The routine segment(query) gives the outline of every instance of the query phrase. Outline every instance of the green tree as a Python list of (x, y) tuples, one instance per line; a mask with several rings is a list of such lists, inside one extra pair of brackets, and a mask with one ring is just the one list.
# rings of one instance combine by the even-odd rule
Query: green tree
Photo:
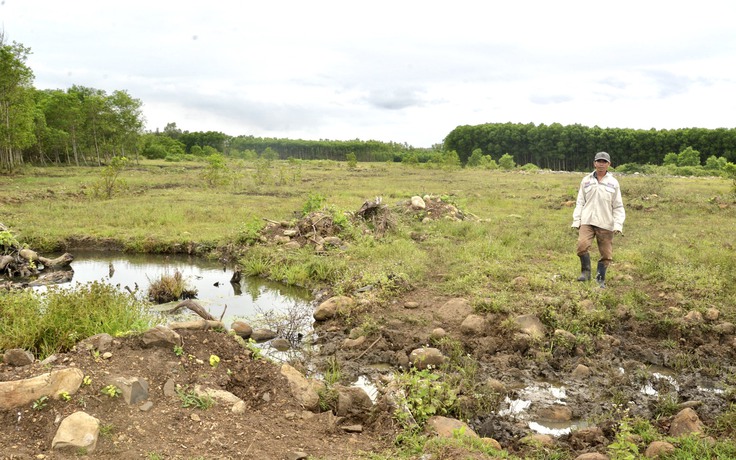
[(715, 155), (711, 155), (711, 156), (707, 158), (704, 167), (704, 169), (717, 171), (723, 169), (727, 162), (726, 158), (722, 157), (716, 157)]
[(677, 166), (678, 160), (678, 154), (674, 152), (669, 152), (664, 156), (663, 161), (663, 165), (666, 166)]
[(700, 156), (700, 152), (689, 146), (678, 154), (677, 166), (701, 166)]
[(5, 41), (4, 34), (0, 31), (0, 170), (12, 172), (23, 163), (22, 149), (32, 146), (35, 142), (34, 127), (34, 119), (35, 105), (33, 99), (33, 73), (25, 62), (31, 50), (15, 42), (9, 45)]
[(466, 166), (471, 168), (480, 166), (481, 161), (483, 156), (483, 151), (479, 148), (475, 148), (477, 149), (474, 149), (471, 155), (468, 159), (466, 165)]
[(498, 162), (499, 167), (506, 170), (510, 170), (515, 168), (516, 164), (513, 158), (510, 154), (506, 153), (505, 154), (501, 156)]

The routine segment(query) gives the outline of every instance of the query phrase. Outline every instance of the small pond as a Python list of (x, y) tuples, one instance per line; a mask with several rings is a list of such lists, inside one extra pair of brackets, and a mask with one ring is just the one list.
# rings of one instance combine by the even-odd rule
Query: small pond
[(168, 255), (134, 254), (111, 252), (84, 252), (74, 251), (74, 260), (71, 265), (74, 275), (71, 283), (61, 284), (70, 286), (95, 281), (106, 282), (127, 291), (126, 286), (140, 298), (145, 298), (150, 282), (158, 279), (165, 274), (171, 275), (178, 270), (183, 276), (189, 288), (197, 289), (198, 294), (195, 300), (201, 305), (215, 318), (220, 318), (224, 311), (223, 321), (227, 327), (234, 319), (251, 319), (263, 312), (284, 312), (294, 308), (308, 308), (312, 299), (311, 293), (306, 289), (290, 286), (253, 277), (244, 277), (239, 284), (230, 283), (234, 267), (226, 266), (218, 262), (184, 255)]

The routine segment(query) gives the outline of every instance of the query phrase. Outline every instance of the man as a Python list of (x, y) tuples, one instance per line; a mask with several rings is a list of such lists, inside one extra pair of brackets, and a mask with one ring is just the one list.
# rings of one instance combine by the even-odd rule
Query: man
[(596, 239), (600, 256), (597, 267), (596, 280), (601, 288), (605, 287), (606, 271), (612, 260), (613, 242), (614, 234), (622, 234), (625, 213), (619, 183), (608, 171), (611, 162), (609, 154), (605, 152), (597, 152), (594, 158), (595, 171), (583, 178), (581, 182), (573, 215), (572, 227), (578, 229), (577, 254), (581, 261), (581, 274), (576, 280), (581, 281), (589, 281), (591, 277), (591, 261), (589, 252), (593, 239)]

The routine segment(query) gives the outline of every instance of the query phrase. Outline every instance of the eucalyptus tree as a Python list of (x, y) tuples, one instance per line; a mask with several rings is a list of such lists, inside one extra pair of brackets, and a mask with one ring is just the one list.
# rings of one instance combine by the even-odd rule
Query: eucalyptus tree
[(31, 50), (15, 42), (7, 44), (3, 33), (0, 31), (0, 170), (12, 172), (23, 163), (22, 149), (29, 147), (35, 142), (34, 127), (34, 118), (33, 83), (34, 75), (25, 62)]

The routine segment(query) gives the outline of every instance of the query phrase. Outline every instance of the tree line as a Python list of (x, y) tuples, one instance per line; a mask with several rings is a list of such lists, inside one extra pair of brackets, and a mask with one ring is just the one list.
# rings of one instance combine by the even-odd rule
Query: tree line
[(115, 157), (134, 157), (138, 155), (175, 161), (191, 157), (208, 157), (213, 154), (242, 159), (317, 159), (420, 163), (457, 163), (470, 166), (481, 164), (490, 165), (503, 158), (506, 163), (558, 170), (588, 170), (593, 152), (604, 150), (612, 154), (616, 166), (627, 163), (659, 165), (688, 148), (699, 152), (699, 165), (713, 156), (733, 163), (736, 159), (736, 129), (717, 129), (691, 128), (671, 130), (643, 130), (590, 127), (580, 125), (496, 123), (458, 126), (447, 135), (443, 143), (429, 148), (415, 148), (406, 144), (390, 142), (351, 140), (347, 141), (265, 138), (248, 135), (231, 136), (217, 131), (197, 132), (182, 131), (172, 122), (161, 131), (145, 132), (141, 101), (122, 90), (108, 94), (102, 90), (75, 85), (65, 90), (39, 90), (33, 87), (34, 74), (26, 64), (30, 49), (15, 42), (8, 44), (0, 31), (0, 172), (11, 172), (26, 163), (35, 164), (105, 165)]
[(661, 165), (668, 154), (677, 154), (689, 148), (700, 153), (699, 164), (703, 164), (709, 157), (715, 156), (733, 162), (736, 158), (736, 129), (721, 128), (717, 129), (693, 128), (666, 130), (638, 130), (632, 129), (589, 127), (581, 125), (541, 124), (492, 123), (488, 124), (458, 126), (447, 135), (444, 142), (444, 149), (456, 151), (464, 165), (477, 149), (484, 155), (497, 159), (506, 154), (510, 155), (517, 164), (532, 164), (541, 168), (557, 170), (585, 170), (590, 168), (593, 154), (599, 151), (607, 151), (612, 155), (615, 165), (622, 165), (627, 163)]

